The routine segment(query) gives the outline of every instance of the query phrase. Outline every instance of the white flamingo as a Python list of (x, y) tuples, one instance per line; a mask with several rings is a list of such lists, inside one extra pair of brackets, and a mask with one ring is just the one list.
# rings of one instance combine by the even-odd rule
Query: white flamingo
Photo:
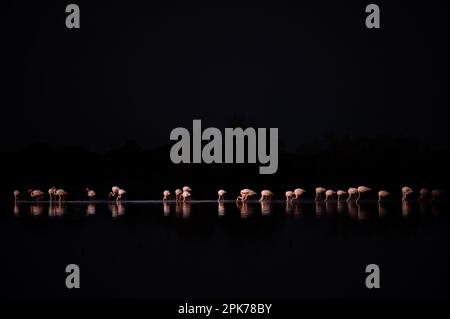
[(322, 199), (322, 195), (321, 194), (327, 191), (326, 190), (326, 189), (322, 187), (317, 187), (315, 190), (316, 195), (315, 200), (316, 201), (317, 201)]
[(226, 191), (222, 189), (218, 191), (218, 201), (222, 201), (224, 200), (224, 196), (226, 193)]
[(378, 203), (381, 203), (383, 198), (384, 198), (390, 195), (390, 193), (384, 190), (380, 190), (378, 193)]

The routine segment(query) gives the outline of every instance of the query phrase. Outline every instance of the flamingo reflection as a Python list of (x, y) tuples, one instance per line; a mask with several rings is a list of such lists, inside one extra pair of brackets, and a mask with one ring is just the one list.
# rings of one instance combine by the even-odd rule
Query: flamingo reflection
[(225, 214), (225, 205), (223, 201), (219, 201), (218, 204), (218, 215), (220, 216), (224, 216)]
[(182, 203), (182, 214), (185, 219), (189, 218), (191, 214), (191, 203), (187, 201)]
[(269, 202), (265, 200), (261, 200), (260, 202), (261, 208), (261, 213), (263, 216), (267, 216), (270, 215), (271, 209), (271, 207), (270, 202)]
[(170, 204), (165, 201), (163, 203), (163, 212), (165, 217), (169, 216), (170, 214)]
[(91, 203), (87, 205), (86, 211), (86, 215), (89, 216), (95, 215), (96, 211), (96, 205), (92, 203)]
[(39, 204), (32, 204), (30, 207), (30, 214), (33, 216), (40, 216), (43, 212), (43, 206), (42, 206)]

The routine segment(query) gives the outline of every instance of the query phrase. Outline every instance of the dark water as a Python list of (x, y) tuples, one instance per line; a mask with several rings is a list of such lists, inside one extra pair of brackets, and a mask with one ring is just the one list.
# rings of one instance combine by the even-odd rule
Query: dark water
[[(152, 202), (125, 202), (121, 204), (101, 202), (67, 202), (63, 205), (23, 202), (16, 205), (9, 203), (0, 203), (0, 297), (65, 298), (218, 298), (222, 297), (275, 298), (448, 298), (448, 203), (389, 202), (381, 205), (374, 202), (350, 203), (323, 203), (305, 202), (289, 205), (284, 202), (261, 203), (255, 202), (237, 206), (235, 202), (194, 202), (187, 204)], [(365, 287), (365, 266), (372, 263), (379, 265), (381, 272), (381, 289), (371, 291)], [(79, 264), (81, 271), (81, 289), (68, 290), (65, 286), (65, 266), (72, 263)]]

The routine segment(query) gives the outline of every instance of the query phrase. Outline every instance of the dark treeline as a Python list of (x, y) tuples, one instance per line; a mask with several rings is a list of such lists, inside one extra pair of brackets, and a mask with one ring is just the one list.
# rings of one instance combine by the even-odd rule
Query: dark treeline
[(128, 191), (128, 199), (161, 199), (163, 190), (168, 189), (172, 191), (177, 187), (188, 185), (193, 188), (193, 198), (206, 199), (215, 199), (218, 189), (222, 188), (228, 191), (228, 198), (234, 198), (240, 189), (247, 187), (255, 190), (268, 189), (272, 190), (278, 198), (283, 198), (285, 191), (297, 187), (306, 188), (308, 197), (313, 197), (313, 189), (317, 186), (334, 189), (346, 189), (350, 186), (366, 185), (377, 190), (381, 188), (394, 192), (399, 192), (399, 188), (405, 184), (414, 187), (439, 188), (447, 190), (446, 166), (448, 162), (448, 150), (435, 150), (405, 138), (338, 138), (331, 136), (316, 142), (302, 145), (294, 152), (287, 151), (280, 145), (278, 173), (271, 175), (259, 175), (258, 170), (259, 164), (173, 164), (170, 160), (169, 153), (171, 145), (149, 150), (143, 149), (132, 140), (121, 147), (102, 154), (91, 152), (79, 147), (70, 147), (59, 149), (40, 143), (32, 144), (16, 152), (1, 152), (1, 189), (0, 200), (12, 199), (12, 191), (17, 189), (24, 193), (29, 189), (40, 189), (45, 192), (53, 185), (69, 192), (68, 200), (85, 199), (84, 188), (89, 187), (96, 190), (98, 199), (105, 199), (112, 185), (118, 185)]

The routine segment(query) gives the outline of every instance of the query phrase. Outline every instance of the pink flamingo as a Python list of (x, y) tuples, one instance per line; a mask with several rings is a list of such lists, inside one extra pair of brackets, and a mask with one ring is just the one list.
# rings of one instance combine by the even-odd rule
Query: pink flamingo
[(54, 186), (48, 190), (49, 198), (50, 201), (54, 200), (56, 197), (55, 193), (56, 191), (56, 187)]
[(357, 203), (360, 200), (362, 192), (363, 193), (365, 193), (371, 191), (371, 189), (365, 186), (360, 186), (357, 188), (358, 196), (356, 200)]
[(339, 201), (341, 200), (341, 196), (342, 197), (348, 193), (342, 190), (338, 190), (337, 193), (337, 200)]
[(16, 203), (20, 195), (20, 191), (16, 190), (13, 192), (14, 196), (14, 200)]
[(259, 201), (268, 200), (270, 200), (272, 198), (273, 194), (270, 190), (262, 190), (261, 193), (261, 197)]
[(67, 192), (62, 189), (59, 189), (55, 191), (55, 196), (59, 197), (58, 198), (58, 201), (61, 202), (63, 200), (65, 200), (65, 198), (68, 194)]
[(354, 198), (358, 192), (357, 188), (351, 187), (350, 187), (347, 192), (348, 194), (347, 202)]
[(431, 196), (431, 191), (427, 189), (423, 188), (419, 190), (420, 197), (419, 195), (418, 200), (422, 200), (426, 199), (430, 194)]
[(189, 186), (185, 186), (182, 188), (183, 192), (187, 192), (191, 193), (192, 191), (192, 190)]
[(296, 188), (294, 191), (294, 195), (296, 200), (299, 200), (301, 197), (306, 191), (300, 188)]
[(123, 197), (124, 199), (126, 192), (124, 189), (119, 189), (117, 193), (117, 196), (116, 201), (118, 201), (122, 200)]
[(252, 190), (248, 189), (244, 189), (240, 191), (240, 196), (237, 197), (236, 201), (238, 201), (240, 200), (244, 202), (248, 200), (248, 197), (256, 195), (256, 194), (257, 193)]
[(114, 186), (110, 189), (113, 190), (109, 193), (108, 198), (108, 199), (112, 197), (115, 198), (113, 197), (117, 198), (118, 194), (118, 193), (120, 189), (118, 186)]
[(43, 198), (44, 194), (45, 193), (40, 190), (28, 190), (29, 195), (34, 199), (35, 197), (37, 201), (38, 200), (39, 200)]
[(337, 193), (333, 190), (327, 190), (325, 193), (325, 201), (327, 201), (330, 199), (328, 198), (333, 198), (333, 196)]
[(226, 191), (222, 189), (218, 191), (218, 201), (222, 201), (224, 200), (224, 196), (226, 193)]
[(191, 196), (190, 192), (186, 191), (183, 191), (182, 195), (181, 195), (183, 199), (183, 202), (186, 202), (191, 200)]
[(432, 195), (431, 201), (432, 200), (433, 200), (437, 197), (441, 196), (444, 192), (443, 191), (438, 189), (434, 189), (434, 191), (433, 189), (431, 193)]
[(294, 195), (294, 192), (292, 191), (286, 191), (285, 194), (286, 198), (286, 202), (289, 202), (289, 200), (293, 199)]
[(163, 200), (165, 201), (170, 199), (171, 194), (169, 190), (165, 190), (163, 193)]
[(91, 200), (95, 199), (96, 195), (96, 192), (94, 190), (87, 188), (85, 190), (89, 199)]
[(326, 189), (322, 187), (317, 187), (315, 190), (316, 195), (315, 200), (316, 201), (317, 201), (322, 199), (322, 195), (321, 194), (327, 191), (326, 190)]
[(378, 193), (378, 203), (381, 203), (383, 198), (384, 198), (390, 195), (390, 193), (384, 190), (380, 190)]
[(402, 201), (408, 200), (407, 199), (412, 193), (414, 193), (413, 189), (410, 187), (409, 187), (406, 186), (402, 188)]
[(182, 199), (182, 195), (183, 191), (180, 189), (176, 189), (175, 192), (175, 197), (176, 201), (181, 201)]

